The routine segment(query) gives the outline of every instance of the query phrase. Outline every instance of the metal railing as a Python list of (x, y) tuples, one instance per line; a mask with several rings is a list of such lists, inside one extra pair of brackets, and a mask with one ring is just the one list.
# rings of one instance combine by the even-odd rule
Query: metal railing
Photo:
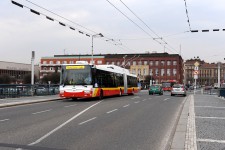
[(18, 97), (35, 96), (52, 95), (60, 94), (59, 93), (59, 85), (52, 84), (50, 85), (46, 84), (42, 85), (38, 84), (31, 86), (33, 85), (27, 84), (0, 84), (0, 98), (14, 98)]

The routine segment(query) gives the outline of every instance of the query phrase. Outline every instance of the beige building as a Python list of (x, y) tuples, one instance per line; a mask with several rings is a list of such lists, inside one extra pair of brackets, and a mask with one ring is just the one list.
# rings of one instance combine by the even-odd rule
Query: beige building
[[(0, 75), (6, 74), (10, 76), (11, 78), (15, 78), (17, 83), (21, 83), (23, 78), (24, 78), (25, 75), (30, 74), (31, 74), (31, 64), (27, 64), (21, 63), (10, 62), (0, 61)], [(39, 66), (37, 65), (35, 65), (35, 74), (39, 79)]]
[[(199, 68), (198, 75), (197, 84), (202, 85), (213, 85), (214, 83), (218, 83), (218, 63), (208, 63), (204, 61), (199, 58), (193, 58), (195, 59), (190, 59), (188, 60), (184, 63), (185, 75), (184, 74), (185, 79), (185, 83), (188, 84), (193, 84), (194, 82), (194, 63), (197, 62), (199, 63)], [(224, 83), (225, 77), (225, 64), (223, 63), (221, 63), (220, 68), (220, 82), (223, 83)]]

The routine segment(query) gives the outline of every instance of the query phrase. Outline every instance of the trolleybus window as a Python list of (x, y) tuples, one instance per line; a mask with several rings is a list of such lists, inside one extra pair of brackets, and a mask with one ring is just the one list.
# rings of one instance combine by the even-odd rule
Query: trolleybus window
[(92, 84), (91, 72), (91, 68), (90, 66), (86, 66), (82, 65), (84, 66), (63, 66), (62, 69), (61, 84), (68, 85), (88, 85)]

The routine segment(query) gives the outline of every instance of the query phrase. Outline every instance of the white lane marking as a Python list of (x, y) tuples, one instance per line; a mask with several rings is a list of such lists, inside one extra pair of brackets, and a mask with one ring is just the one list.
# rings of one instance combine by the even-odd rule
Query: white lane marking
[(51, 111), (53, 109), (48, 109), (50, 110), (46, 110), (38, 112), (32, 113), (33, 115), (43, 113)]
[(138, 103), (140, 103), (140, 101), (135, 101), (137, 102), (133, 102), (137, 104)]
[(76, 106), (76, 104), (72, 105), (64, 106), (66, 108)]
[(167, 98), (162, 101), (166, 101), (170, 99), (171, 98)]
[(123, 106), (124, 108), (129, 106), (130, 104)]
[(141, 101), (146, 101), (148, 99), (145, 99)]
[(221, 107), (211, 106), (194, 106), (197, 108), (212, 108), (225, 109), (225, 107)]
[(74, 116), (65, 122), (54, 129), (37, 140), (34, 142), (27, 145), (30, 146), (31, 146), (39, 143), (48, 137), (52, 134), (54, 133), (66, 125), (72, 121), (76, 118), (80, 116), (80, 115), (84, 113), (93, 107), (102, 102), (103, 101), (100, 101), (90, 106)]
[(220, 140), (206, 139), (197, 139), (197, 141), (201, 142), (205, 142), (218, 143), (225, 143), (225, 140)]
[(115, 110), (108, 111), (107, 114), (111, 113), (118, 110), (119, 109), (113, 109)]
[(138, 96), (134, 96), (136, 97), (130, 98), (132, 99), (141, 98)]
[(10, 121), (8, 120), (10, 119), (2, 119), (4, 120), (0, 120), (0, 122)]
[(80, 123), (78, 124), (80, 125), (84, 124), (93, 120), (97, 118), (98, 117), (94, 117), (90, 119)]
[(205, 119), (217, 119), (224, 120), (225, 118), (225, 117), (207, 117), (197, 116), (194, 118)]

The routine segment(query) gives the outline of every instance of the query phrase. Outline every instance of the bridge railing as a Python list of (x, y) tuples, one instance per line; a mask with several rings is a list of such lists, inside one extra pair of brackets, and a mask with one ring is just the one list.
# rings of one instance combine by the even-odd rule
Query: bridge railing
[(53, 95), (59, 94), (59, 85), (54, 84), (50, 85), (46, 84), (36, 84), (32, 86), (33, 85), (27, 84), (0, 84), (0, 98), (14, 98), (18, 97), (33, 96)]

